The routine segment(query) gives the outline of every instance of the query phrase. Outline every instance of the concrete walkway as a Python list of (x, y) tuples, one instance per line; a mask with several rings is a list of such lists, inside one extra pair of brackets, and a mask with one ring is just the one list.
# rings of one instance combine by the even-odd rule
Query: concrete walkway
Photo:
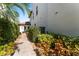
[(36, 56), (36, 52), (35, 54), (32, 44), (27, 38), (26, 34), (24, 33), (22, 33), (15, 42), (19, 44), (17, 46), (18, 48), (15, 52), (13, 56)]

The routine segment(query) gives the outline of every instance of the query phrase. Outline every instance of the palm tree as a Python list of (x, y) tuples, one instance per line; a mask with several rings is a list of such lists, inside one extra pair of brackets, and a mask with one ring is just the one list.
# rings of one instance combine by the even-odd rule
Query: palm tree
[[(29, 14), (29, 11), (28, 4), (21, 4), (11, 3), (13, 4), (9, 3), (8, 4), (6, 3), (1, 3), (0, 6), (0, 37), (2, 37), (2, 38), (7, 40), (8, 42), (9, 39), (13, 39), (17, 37), (15, 36), (18, 36), (19, 30), (18, 23), (15, 21), (19, 20), (17, 18), (19, 15), (19, 13), (11, 7), (14, 7), (15, 6), (21, 9), (25, 15), (28, 11)], [(9, 36), (9, 34), (10, 34), (10, 35)], [(5, 43), (5, 40), (4, 41)]]
[(24, 14), (27, 14), (25, 13), (29, 14), (29, 10), (30, 11), (28, 7), (29, 5), (29, 3), (24, 4), (26, 3), (1, 3), (0, 6), (0, 17), (8, 18), (9, 19), (13, 21), (17, 21), (16, 20), (19, 15), (19, 13), (11, 7), (14, 7), (15, 6), (21, 9)]

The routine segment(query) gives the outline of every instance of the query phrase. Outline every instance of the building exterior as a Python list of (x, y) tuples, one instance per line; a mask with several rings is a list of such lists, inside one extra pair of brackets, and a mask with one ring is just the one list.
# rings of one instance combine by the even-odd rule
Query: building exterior
[(36, 3), (38, 4), (33, 3), (35, 4), (31, 4), (33, 5), (32, 8), (32, 14), (30, 19), (32, 20), (30, 20), (31, 22), (32, 27), (35, 23), (37, 25), (35, 26), (44, 27), (45, 27), (45, 32), (48, 32), (46, 31), (51, 32), (66, 34), (69, 35), (67, 34), (71, 35), (69, 34), (75, 35), (79, 35), (79, 4), (77, 3), (49, 3), (51, 4), (47, 3), (45, 3), (41, 4), (43, 3), (40, 4)]
[(25, 22), (17, 24), (19, 25), (20, 31), (21, 33), (26, 31), (30, 25), (30, 22)]

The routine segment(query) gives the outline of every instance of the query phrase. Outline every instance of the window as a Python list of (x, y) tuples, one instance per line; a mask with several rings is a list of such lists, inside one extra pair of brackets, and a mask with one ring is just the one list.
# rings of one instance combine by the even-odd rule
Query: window
[(38, 14), (38, 6), (36, 6), (36, 17)]
[(41, 33), (45, 33), (45, 28), (47, 27), (42, 27), (40, 26)]

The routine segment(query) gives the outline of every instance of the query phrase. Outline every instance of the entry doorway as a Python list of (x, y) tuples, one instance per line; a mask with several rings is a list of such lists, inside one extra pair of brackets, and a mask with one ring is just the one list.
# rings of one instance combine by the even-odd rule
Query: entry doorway
[(24, 26), (19, 26), (20, 31), (21, 33), (24, 32)]

